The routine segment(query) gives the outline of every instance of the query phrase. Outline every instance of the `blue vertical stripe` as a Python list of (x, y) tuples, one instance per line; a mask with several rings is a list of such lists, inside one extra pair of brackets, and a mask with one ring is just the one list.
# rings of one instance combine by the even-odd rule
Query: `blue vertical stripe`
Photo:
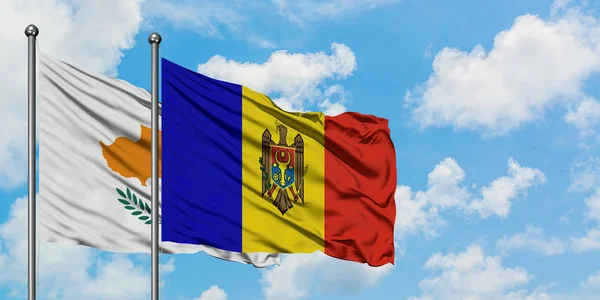
[(242, 86), (213, 79), (182, 67), (166, 59), (162, 60), (162, 240), (171, 242), (206, 245), (229, 251), (242, 252), (242, 206), (241, 202), (242, 180)]

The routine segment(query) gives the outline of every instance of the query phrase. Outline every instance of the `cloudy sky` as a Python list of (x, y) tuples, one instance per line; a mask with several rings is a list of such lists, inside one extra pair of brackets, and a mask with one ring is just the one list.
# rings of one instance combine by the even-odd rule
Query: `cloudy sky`
[[(147, 89), (150, 85), (150, 48), (146, 39), (153, 30), (162, 34), (162, 56), (212, 77), (239, 83), (269, 95), (285, 110), (320, 110), (332, 115), (348, 110), (388, 117), (397, 153), (397, 216), (395, 232), (397, 251), (396, 265), (376, 268), (326, 257), (321, 254), (284, 256), (280, 267), (260, 269), (199, 254), (162, 257), (161, 299), (271, 299), (591, 299), (600, 294), (600, 78), (600, 7), (598, 1), (540, 0), (479, 1), (465, 0), (260, 0), (201, 0), (2, 0), (0, 4), (0, 106), (0, 299), (19, 299), (26, 296), (26, 39), (22, 30), (31, 22), (40, 27), (39, 46), (42, 51), (89, 71), (115, 76)], [(84, 247), (40, 244), (39, 299), (148, 299), (150, 294), (150, 255), (117, 255)]]

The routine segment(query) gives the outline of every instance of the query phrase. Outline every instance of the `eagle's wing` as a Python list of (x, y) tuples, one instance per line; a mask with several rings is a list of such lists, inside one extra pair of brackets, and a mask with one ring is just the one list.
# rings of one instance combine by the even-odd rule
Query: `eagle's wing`
[(267, 178), (262, 177), (262, 193), (263, 197), (267, 190), (267, 184), (270, 180), (271, 176), (271, 144), (275, 143), (271, 139), (271, 134), (267, 129), (263, 132), (262, 139), (262, 155), (263, 163), (265, 167), (267, 174)]
[(304, 143), (302, 138), (299, 133), (294, 139), (295, 155), (295, 164), (294, 168), (295, 176), (295, 185), (297, 192), (298, 190), (298, 195), (304, 204), (304, 147)]

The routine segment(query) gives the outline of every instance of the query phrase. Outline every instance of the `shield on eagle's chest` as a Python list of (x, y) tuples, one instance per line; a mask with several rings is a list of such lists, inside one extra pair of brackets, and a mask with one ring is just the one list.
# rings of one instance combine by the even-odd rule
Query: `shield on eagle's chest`
[(284, 189), (293, 184), (295, 179), (294, 168), (294, 163), (295, 149), (291, 148), (272, 145), (271, 148), (271, 158), (272, 164), (271, 177), (272, 181), (276, 184), (281, 188)]

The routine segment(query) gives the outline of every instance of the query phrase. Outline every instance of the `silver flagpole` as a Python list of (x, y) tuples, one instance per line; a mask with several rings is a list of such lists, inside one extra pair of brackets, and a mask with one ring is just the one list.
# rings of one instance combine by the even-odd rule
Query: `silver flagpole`
[(149, 36), (148, 40), (151, 45), (151, 90), (152, 94), (151, 119), (151, 164), (152, 188), (151, 192), (152, 202), (151, 244), (151, 267), (152, 271), (151, 286), (151, 299), (155, 300), (159, 299), (159, 235), (158, 198), (159, 200), (158, 177), (158, 165), (159, 161), (158, 144), (158, 97), (159, 93), (158, 88), (159, 45), (162, 39), (158, 33), (153, 33)]
[(28, 39), (28, 300), (36, 300), (36, 205), (36, 38), (39, 32), (38, 28), (32, 24), (26, 27), (25, 34)]

